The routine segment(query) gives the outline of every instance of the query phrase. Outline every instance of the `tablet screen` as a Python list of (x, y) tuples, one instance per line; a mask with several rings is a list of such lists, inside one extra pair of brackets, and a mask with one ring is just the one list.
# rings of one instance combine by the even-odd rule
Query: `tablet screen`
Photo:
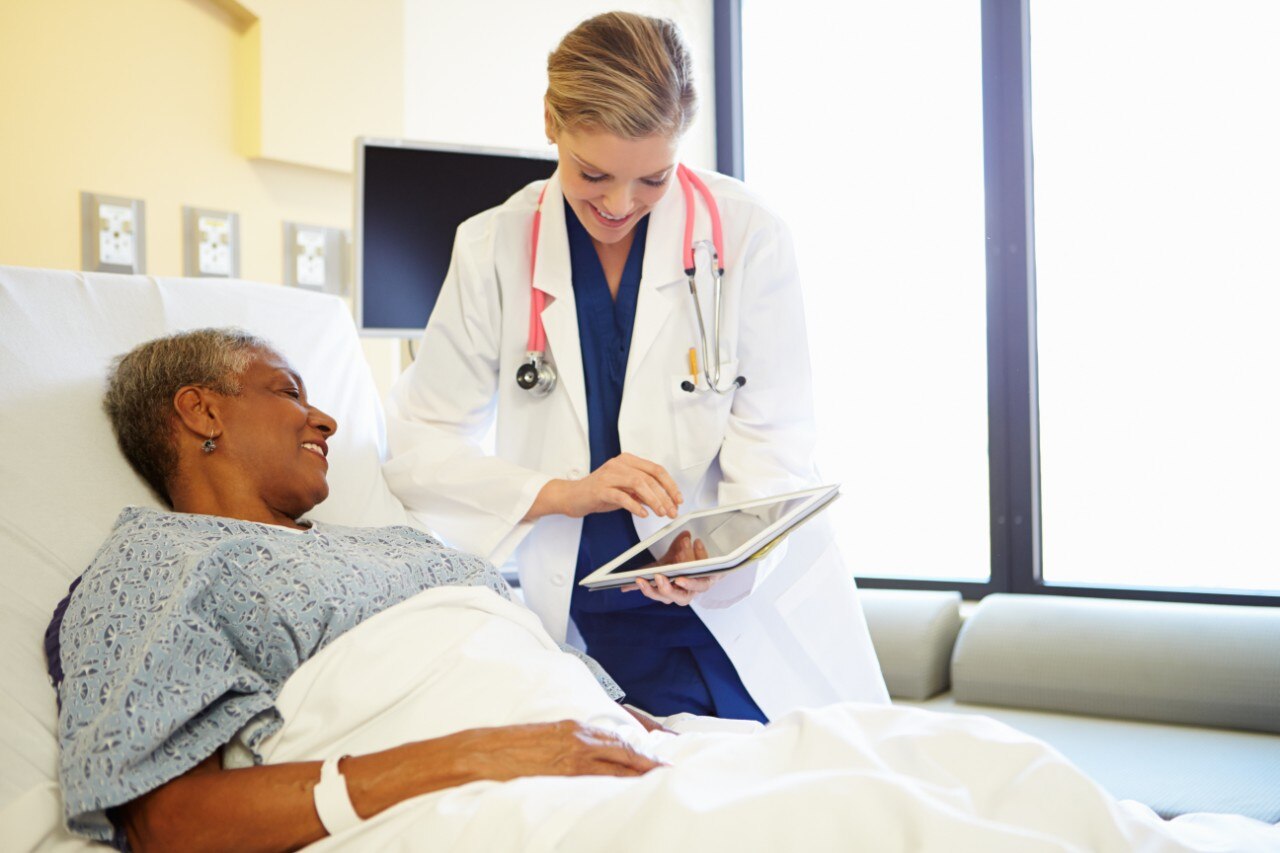
[[(727, 510), (690, 518), (672, 529), (669, 533), (648, 548), (657, 560), (664, 556), (678, 535), (686, 531), (706, 546), (708, 559), (722, 558), (732, 554), (744, 544), (776, 522), (813, 499), (812, 493), (750, 509)], [(633, 571), (635, 567), (624, 564), (613, 569), (609, 574)]]

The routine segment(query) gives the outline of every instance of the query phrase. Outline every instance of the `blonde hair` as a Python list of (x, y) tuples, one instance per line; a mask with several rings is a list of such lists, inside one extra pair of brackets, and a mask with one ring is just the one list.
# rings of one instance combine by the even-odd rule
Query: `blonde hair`
[(608, 132), (624, 138), (637, 139), (659, 134), (677, 138), (685, 132), (696, 114), (697, 100), (692, 78), (692, 60), (687, 46), (677, 26), (670, 20), (614, 11), (588, 19), (567, 34), (548, 58), (547, 114), (552, 131), (583, 129)]

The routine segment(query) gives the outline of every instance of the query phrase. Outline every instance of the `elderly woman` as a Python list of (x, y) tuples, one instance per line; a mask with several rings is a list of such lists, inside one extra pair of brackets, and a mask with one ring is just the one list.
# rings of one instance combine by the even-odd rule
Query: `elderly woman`
[[(237, 331), (199, 330), (148, 342), (116, 361), (104, 402), (123, 454), (173, 511), (126, 508), (94, 561), (61, 604), (47, 635), (47, 652), (60, 703), (61, 779), (69, 825), (85, 835), (138, 849), (293, 849), (326, 835), (312, 800), (320, 761), (224, 771), (223, 747), (235, 740), (252, 750), (281, 723), (273, 703), (282, 685), (300, 665), (350, 628), (423, 590), (442, 585), (481, 585), (508, 599), (511, 593), (499, 573), (484, 560), (446, 548), (425, 533), (404, 527), (366, 531), (299, 521), (300, 517), (327, 496), (327, 440), (338, 428), (333, 419), (310, 403), (301, 377), (265, 342)], [(566, 723), (463, 732), (341, 762), (355, 812), (366, 817), (411, 796), (477, 779), (508, 779), (525, 775), (642, 774), (656, 765), (612, 734)], [(617, 699), (622, 693), (593, 661), (582, 656), (606, 692)]]
[[(1051, 749), (990, 720), (874, 705), (840, 705), (790, 714), (766, 727), (740, 722), (751, 734), (673, 735), (619, 709), (617, 686), (589, 659), (568, 655), (510, 594), (493, 567), (411, 528), (354, 529), (299, 520), (326, 495), (327, 441), (338, 425), (308, 401), (301, 377), (263, 341), (235, 331), (201, 330), (145, 343), (116, 362), (105, 403), (124, 454), (173, 510), (126, 509), (93, 562), (60, 606), (45, 638), (59, 701), (60, 776), (68, 824), (83, 835), (135, 849), (290, 851), (323, 839), (328, 849), (596, 850), (1117, 850), (1280, 849), (1280, 828), (1237, 819), (1214, 825), (1164, 823), (1153, 813), (1122, 807)], [(733, 725), (688, 717), (677, 726)]]

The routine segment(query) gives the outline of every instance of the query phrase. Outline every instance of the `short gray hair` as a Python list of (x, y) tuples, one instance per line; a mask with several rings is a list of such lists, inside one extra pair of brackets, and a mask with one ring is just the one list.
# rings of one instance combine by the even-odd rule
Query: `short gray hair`
[(274, 353), (274, 348), (264, 340), (236, 328), (206, 328), (179, 333), (147, 342), (112, 360), (103, 404), (122, 452), (132, 467), (168, 505), (173, 506), (168, 488), (177, 469), (179, 457), (174, 428), (174, 397), (179, 389), (188, 385), (202, 386), (223, 395), (238, 395), (242, 389), (240, 378), (256, 353)]

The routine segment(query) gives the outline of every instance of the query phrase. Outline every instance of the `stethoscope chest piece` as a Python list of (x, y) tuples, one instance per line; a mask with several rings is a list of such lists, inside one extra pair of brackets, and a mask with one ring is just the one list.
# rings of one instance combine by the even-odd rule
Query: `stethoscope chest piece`
[(546, 396), (554, 389), (557, 379), (554, 368), (544, 357), (542, 352), (529, 351), (526, 355), (527, 359), (516, 371), (516, 381), (519, 387), (538, 397)]

